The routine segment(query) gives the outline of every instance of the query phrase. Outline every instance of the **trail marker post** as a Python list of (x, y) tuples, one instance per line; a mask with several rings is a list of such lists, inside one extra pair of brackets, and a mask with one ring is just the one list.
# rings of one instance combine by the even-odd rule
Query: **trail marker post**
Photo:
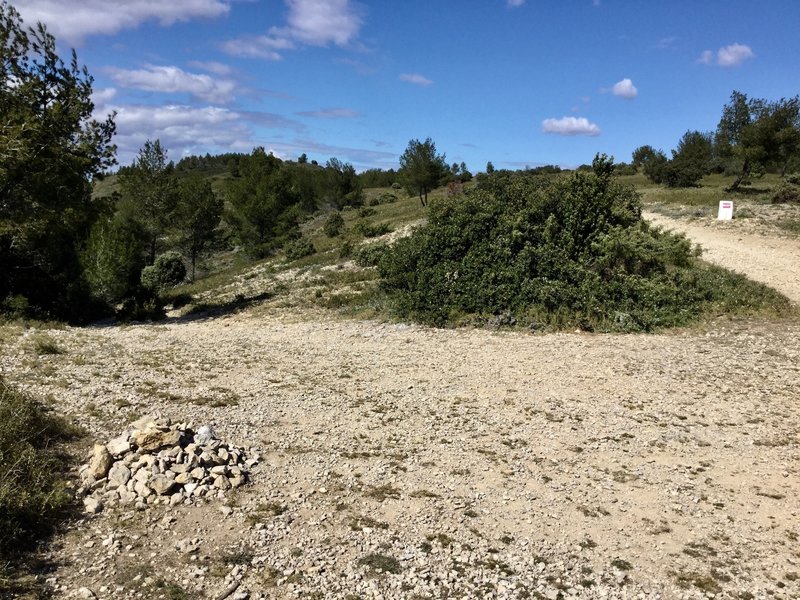
[(723, 200), (719, 202), (718, 216), (718, 220), (731, 220), (733, 217), (733, 208), (734, 208), (732, 200)]

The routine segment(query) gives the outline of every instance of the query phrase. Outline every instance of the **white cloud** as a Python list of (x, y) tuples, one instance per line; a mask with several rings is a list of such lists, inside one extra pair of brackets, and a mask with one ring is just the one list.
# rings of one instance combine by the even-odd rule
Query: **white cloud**
[(251, 128), (246, 125), (242, 115), (224, 108), (212, 107), (194, 107), (182, 105), (150, 106), (142, 105), (109, 105), (100, 110), (96, 110), (96, 117), (104, 117), (107, 110), (115, 110), (117, 114), (115, 120), (117, 131), (114, 141), (118, 146), (118, 159), (121, 166), (129, 163), (147, 139), (159, 139), (170, 152), (172, 157), (179, 157), (187, 153), (192, 153), (194, 148), (201, 148), (203, 152), (216, 149), (220, 150), (253, 146)]
[(288, 18), (288, 37), (307, 44), (323, 46), (333, 43), (340, 46), (345, 45), (355, 38), (362, 24), (361, 19), (348, 0), (286, 0), (290, 10)]
[(231, 55), (249, 58), (260, 58), (270, 60), (281, 60), (281, 55), (279, 50), (286, 50), (295, 48), (295, 44), (291, 40), (284, 38), (277, 38), (269, 36), (253, 36), (251, 37), (245, 37), (227, 41), (221, 45), (222, 50)]
[(96, 107), (102, 107), (109, 103), (117, 94), (117, 90), (114, 88), (100, 88), (94, 90), (91, 96), (91, 100)]
[(422, 75), (413, 73), (406, 73), (399, 76), (400, 80), (416, 85), (423, 86), (427, 86), (432, 85), (433, 81), (427, 78)]
[(612, 93), (616, 96), (631, 100), (637, 96), (638, 91), (629, 78), (626, 78), (616, 83), (615, 83), (612, 89)]
[(714, 53), (710, 50), (706, 50), (701, 53), (700, 57), (698, 57), (697, 62), (703, 64), (709, 65), (713, 63), (714, 57)]
[(227, 103), (233, 99), (233, 93), (236, 84), (230, 80), (212, 78), (208, 75), (191, 73), (174, 66), (159, 66), (149, 65), (142, 69), (131, 70), (116, 68), (109, 68), (108, 72), (110, 76), (118, 86), (155, 92), (170, 93), (187, 93), (197, 99), (212, 103)]
[(752, 49), (748, 46), (735, 43), (719, 49), (717, 55), (717, 61), (720, 66), (726, 67), (737, 66), (746, 60), (755, 57)]
[(356, 39), (362, 25), (362, 20), (358, 12), (349, 0), (284, 0), (289, 10), (285, 26), (269, 28), (267, 35), (246, 37), (230, 40), (222, 44), (222, 49), (227, 53), (239, 56), (278, 60), (282, 57), (280, 51), (295, 48), (298, 44), (320, 46), (336, 45), (345, 46)]
[(566, 136), (575, 136), (579, 135), (596, 136), (600, 134), (600, 129), (596, 124), (592, 123), (584, 117), (570, 117), (566, 116), (559, 119), (549, 118), (542, 121), (542, 130), (544, 133), (561, 135)]
[(58, 40), (63, 40), (71, 44), (80, 44), (88, 35), (113, 35), (122, 30), (134, 28), (149, 20), (154, 20), (167, 27), (178, 21), (188, 21), (195, 18), (212, 18), (226, 15), (230, 9), (230, 0), (182, 0), (178, 2), (151, 0), (83, 0), (79, 1), (67, 0), (16, 0), (14, 4), (28, 25), (32, 25), (37, 21), (43, 22)]
[(740, 65), (746, 60), (756, 57), (750, 46), (734, 43), (719, 49), (716, 54), (716, 64), (715, 61), (715, 54), (710, 50), (703, 51), (697, 61), (699, 63), (709, 65), (715, 64), (722, 67), (735, 67)]
[(328, 119), (345, 119), (356, 118), (361, 116), (359, 112), (351, 109), (341, 108), (328, 108), (315, 111), (298, 112), (296, 115), (308, 117)]
[(190, 61), (189, 66), (220, 76), (230, 75), (234, 70), (228, 65), (214, 61)]
[(525, 0), (507, 0), (507, 6), (510, 8), (514, 8), (521, 7), (525, 2)]

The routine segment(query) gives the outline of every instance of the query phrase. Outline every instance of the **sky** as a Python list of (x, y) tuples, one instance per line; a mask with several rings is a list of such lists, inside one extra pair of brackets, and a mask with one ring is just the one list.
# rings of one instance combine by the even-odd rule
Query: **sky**
[(116, 110), (118, 160), (128, 165), (146, 140), (160, 139), (172, 161), (191, 154), (249, 152), (260, 145), (280, 158), (294, 160), (302, 153), (322, 163), (334, 156), (358, 169), (395, 168), (410, 140), (431, 138), (449, 162), (465, 162), (472, 172), (484, 171), (488, 160), (497, 168), (516, 169), (551, 164), (569, 168), (590, 162), (598, 151), (628, 162), (635, 147), (648, 144), (669, 152), (687, 130), (713, 131), (733, 90), (771, 101), (800, 94), (800, 1), (680, 0), (117, 0), (10, 0), (29, 26), (41, 20), (56, 37), (62, 57), (73, 47), (94, 78), (94, 100), (98, 118)]

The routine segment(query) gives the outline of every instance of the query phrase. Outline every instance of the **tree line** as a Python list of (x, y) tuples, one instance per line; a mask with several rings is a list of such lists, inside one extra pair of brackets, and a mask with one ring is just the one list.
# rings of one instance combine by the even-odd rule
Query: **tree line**
[(789, 171), (800, 169), (800, 97), (785, 98), (775, 101), (749, 97), (742, 92), (734, 91), (724, 108), (715, 132), (686, 131), (670, 157), (649, 145), (640, 146), (633, 151), (632, 166), (640, 167), (651, 181), (673, 187), (689, 187), (697, 185), (702, 177), (713, 172), (736, 176), (729, 191), (736, 191), (751, 180), (769, 171), (779, 173), (783, 178)]

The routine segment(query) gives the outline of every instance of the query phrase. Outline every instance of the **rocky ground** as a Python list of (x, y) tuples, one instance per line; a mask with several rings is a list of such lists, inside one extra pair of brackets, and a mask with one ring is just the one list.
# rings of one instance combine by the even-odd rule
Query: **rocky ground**
[[(435, 330), (415, 326), (336, 319), (330, 312), (305, 312), (268, 305), (211, 319), (173, 319), (163, 324), (40, 331), (4, 328), (1, 372), (11, 381), (46, 397), (89, 429), (91, 441), (105, 441), (120, 435), (134, 419), (153, 413), (196, 428), (209, 424), (224, 442), (244, 449), (250, 483), (181, 502), (108, 506), (73, 523), (41, 557), (52, 566), (45, 577), (54, 598), (427, 598), (800, 598), (800, 412), (800, 323), (722, 319), (702, 329), (655, 335), (534, 334), (477, 330)], [(38, 354), (43, 336), (56, 343), (62, 354)], [(776, 276), (776, 286), (789, 294), (797, 277)], [(709, 239), (732, 233), (708, 225)]]

